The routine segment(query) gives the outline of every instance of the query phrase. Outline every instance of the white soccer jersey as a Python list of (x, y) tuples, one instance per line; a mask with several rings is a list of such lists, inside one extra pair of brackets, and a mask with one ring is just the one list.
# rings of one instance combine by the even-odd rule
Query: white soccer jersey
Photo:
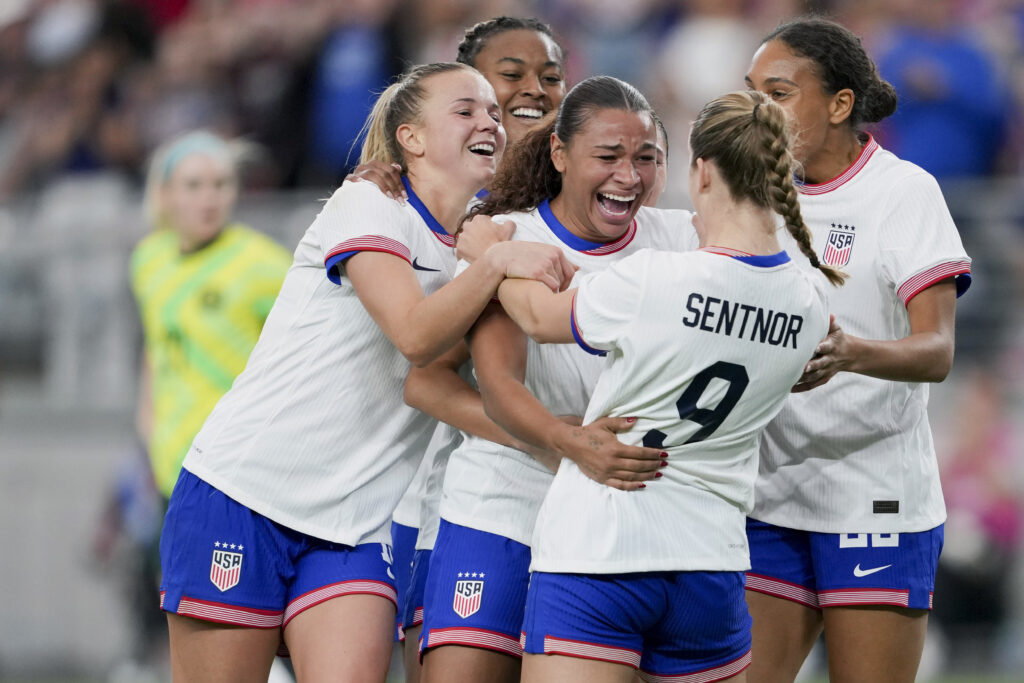
[[(924, 531), (944, 522), (945, 512), (927, 413), (928, 384), (888, 381), (842, 371), (822, 387), (791, 396), (781, 414), (766, 428), (753, 517), (780, 526), (829, 533)], [(830, 309), (846, 333), (871, 340), (897, 340), (911, 333), (906, 305), (920, 291), (945, 278), (956, 277), (958, 295), (970, 284), (970, 264), (936, 181), (922, 169), (891, 154), (869, 139), (855, 164), (830, 183), (801, 187), (801, 210), (814, 236), (813, 245), (823, 262), (841, 266), (852, 277), (830, 297)], [(791, 241), (785, 247), (796, 253)]]
[(589, 423), (603, 416), (638, 417), (633, 429), (618, 436), (624, 443), (664, 448), (669, 454), (662, 478), (649, 482), (644, 490), (626, 492), (591, 481), (573, 462), (564, 459), (540, 510), (533, 540), (533, 570), (568, 573), (618, 573), (674, 570), (738, 571), (750, 568), (744, 518), (753, 505), (759, 432), (779, 410), (828, 326), (825, 278), (797, 269), (784, 251), (770, 256), (730, 256), (733, 252), (713, 249), (677, 254), (643, 250), (605, 271), (582, 278), (573, 306), (573, 331), (581, 347), (608, 352), (608, 362), (595, 388), (583, 422)]
[(183, 466), (250, 509), (295, 530), (337, 543), (389, 542), (389, 523), (395, 506), (411, 480), (429, 440), (435, 420), (403, 403), (403, 384), (411, 366), (367, 313), (346, 275), (345, 258), (361, 250), (388, 252), (411, 263), (426, 295), (435, 291), (452, 279), (456, 263), (451, 239), (409, 188), (410, 201), (404, 206), (386, 197), (371, 183), (345, 183), (327, 202), (296, 248), (294, 261), (247, 366), (215, 408), (195, 440)]
[(442, 422), (434, 436), (439, 439), (436, 450), (431, 453), (431, 467), (428, 473), (418, 512), (418, 532), (415, 546), (415, 550), (433, 550), (439, 530), (440, 514), (440, 505), (446, 469), (451, 453), (463, 442), (463, 432)]
[[(449, 522), (504, 536), (526, 545), (530, 544), (537, 511), (554, 474), (527, 453), (465, 434), (465, 440), (450, 456), (441, 505), (441, 516)], [(694, 250), (698, 243), (690, 212), (642, 208), (627, 232), (616, 241), (605, 244), (593, 243), (577, 237), (560, 224), (546, 201), (534, 211), (507, 215), (517, 226), (514, 239), (552, 244), (564, 249), (569, 259), (580, 268), (575, 277), (602, 270), (630, 254), (647, 247), (673, 251)], [(525, 385), (553, 415), (583, 415), (604, 362), (571, 344), (537, 344), (530, 339), (528, 346)]]

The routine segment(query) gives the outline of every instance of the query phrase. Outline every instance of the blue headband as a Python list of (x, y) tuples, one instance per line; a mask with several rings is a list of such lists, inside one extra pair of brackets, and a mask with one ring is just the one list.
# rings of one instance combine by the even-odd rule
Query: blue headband
[(182, 159), (195, 153), (208, 153), (215, 156), (220, 155), (230, 157), (230, 149), (224, 140), (210, 133), (203, 131), (197, 131), (183, 136), (172, 142), (165, 153), (161, 178), (165, 181), (169, 178), (175, 167)]

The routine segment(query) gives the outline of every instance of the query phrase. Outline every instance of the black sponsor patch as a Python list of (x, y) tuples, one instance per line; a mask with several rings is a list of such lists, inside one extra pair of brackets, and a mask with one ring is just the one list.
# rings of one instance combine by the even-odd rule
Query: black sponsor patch
[(873, 514), (899, 514), (899, 500), (877, 500), (873, 502)]

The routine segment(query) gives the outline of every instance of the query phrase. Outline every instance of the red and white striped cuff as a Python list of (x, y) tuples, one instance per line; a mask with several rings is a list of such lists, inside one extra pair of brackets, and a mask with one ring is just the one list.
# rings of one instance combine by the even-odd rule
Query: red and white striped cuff
[(650, 683), (713, 683), (734, 676), (750, 666), (752, 659), (751, 651), (749, 651), (740, 657), (723, 665), (696, 672), (674, 675), (658, 675), (647, 672), (642, 672), (642, 678)]
[(823, 590), (818, 593), (819, 604), (823, 607), (850, 606), (863, 605), (889, 605), (905, 607), (909, 607), (909, 590), (903, 590), (867, 588), (865, 589), (843, 589)]
[(476, 628), (452, 627), (450, 628), (433, 629), (422, 635), (426, 642), (421, 651), (443, 645), (458, 645), (493, 650), (521, 658), (523, 653), (519, 640), (505, 634)]
[(544, 653), (623, 664), (638, 669), (641, 659), (641, 652), (636, 650), (586, 642), (545, 636), (544, 641)]
[(970, 262), (966, 260), (957, 260), (937, 265), (906, 280), (897, 290), (897, 294), (905, 306), (918, 294), (925, 289), (942, 280), (961, 275), (970, 274)]
[[(183, 616), (187, 616), (211, 622), (263, 629), (279, 628), (282, 624), (282, 612), (243, 607), (185, 597), (181, 597), (176, 610), (167, 610)], [(161, 591), (160, 598), (160, 609), (165, 609), (164, 604), (165, 592)]]
[(306, 593), (291, 601), (288, 605), (284, 613), (283, 625), (286, 626), (295, 616), (308, 609), (330, 599), (347, 595), (364, 594), (380, 596), (389, 600), (397, 606), (397, 594), (395, 588), (387, 583), (369, 580), (351, 580), (328, 585)]
[(817, 593), (801, 585), (762, 575), (748, 573), (746, 575), (746, 589), (798, 603), (813, 609), (819, 609), (820, 605)]

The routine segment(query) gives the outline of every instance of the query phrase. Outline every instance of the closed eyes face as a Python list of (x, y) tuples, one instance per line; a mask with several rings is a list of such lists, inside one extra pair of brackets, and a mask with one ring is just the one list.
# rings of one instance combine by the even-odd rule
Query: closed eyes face
[(558, 107), (565, 95), (565, 85), (561, 49), (548, 35), (529, 29), (516, 29), (502, 32), (491, 37), (476, 56), (474, 65), (494, 87), (510, 142), (516, 142), (532, 129), (538, 126), (542, 117)]

